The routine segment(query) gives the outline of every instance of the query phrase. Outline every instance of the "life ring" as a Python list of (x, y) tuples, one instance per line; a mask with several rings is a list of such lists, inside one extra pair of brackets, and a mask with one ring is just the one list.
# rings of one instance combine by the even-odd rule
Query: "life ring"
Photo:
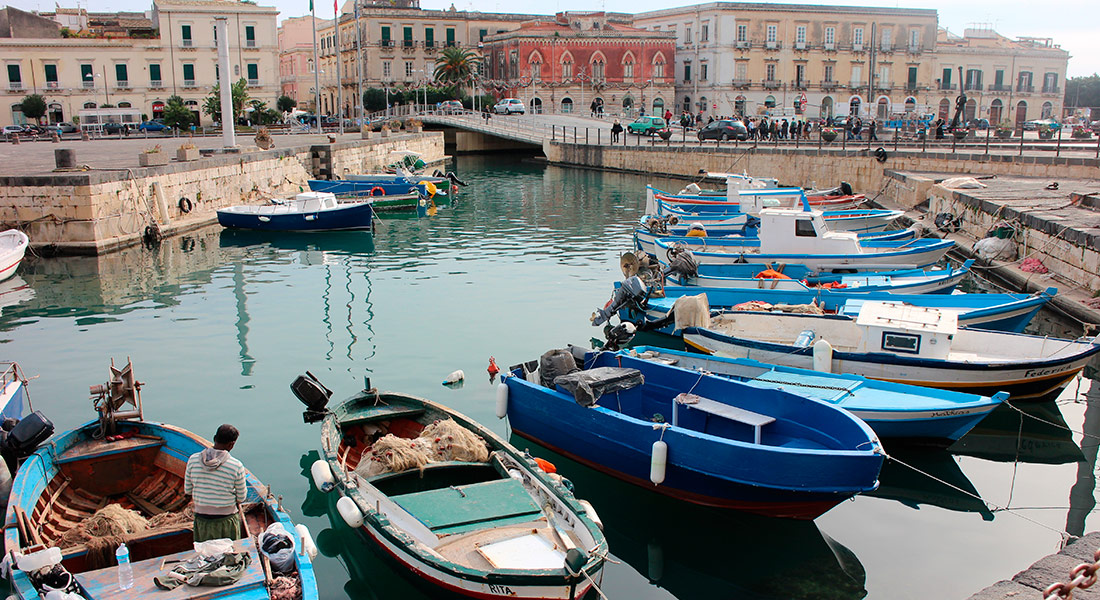
[(374, 186), (370, 191), (370, 196), (382, 196), (386, 195), (385, 189), (380, 186)]
[(435, 184), (427, 180), (423, 180), (417, 183), (419, 186), (423, 186), (427, 192), (430, 198), (434, 198), (438, 190)]
[(186, 197), (181, 197), (178, 203), (179, 208), (182, 213), (186, 214), (191, 212), (193, 208), (192, 201)]
[(881, 163), (885, 163), (888, 158), (888, 152), (881, 146), (875, 150), (874, 155), (877, 161)]

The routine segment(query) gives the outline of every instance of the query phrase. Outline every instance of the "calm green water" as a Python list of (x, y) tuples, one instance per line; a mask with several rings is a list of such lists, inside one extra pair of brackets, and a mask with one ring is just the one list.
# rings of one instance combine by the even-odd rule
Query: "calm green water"
[[(484, 372), (491, 354), (504, 367), (568, 343), (583, 343), (599, 331), (587, 325), (590, 312), (606, 301), (643, 200), (645, 178), (531, 165), (510, 157), (462, 157), (455, 170), (470, 183), (456, 205), (427, 220), (387, 220), (374, 237), (364, 233), (275, 236), (222, 231), (217, 227), (166, 241), (158, 250), (135, 249), (106, 257), (30, 261), (17, 278), (0, 286), (0, 303), (22, 301), (2, 309), (0, 329), (4, 358), (18, 361), (28, 374), (40, 376), (31, 385), (32, 401), (63, 430), (92, 418), (86, 386), (106, 381), (109, 361), (133, 358), (148, 418), (174, 423), (209, 437), (221, 422), (235, 423), (243, 433), (234, 454), (283, 496), (284, 505), (314, 533), (322, 553), (316, 564), (324, 598), (417, 598), (423, 596), (329, 514), (333, 499), (312, 491), (307, 473), (320, 428), (301, 423), (301, 407), (287, 388), (294, 376), (308, 368), (341, 397), (360, 389), (367, 375), (377, 387), (431, 397), (506, 433), (505, 424), (494, 417), (494, 391)], [(991, 511), (975, 499), (897, 464), (887, 464), (879, 492), (841, 504), (812, 524), (742, 516), (677, 503), (552, 457), (602, 515), (617, 563), (607, 565), (603, 588), (610, 598), (961, 598), (999, 579), (1007, 578), (1059, 547), (1059, 532), (1096, 529), (1093, 466), (1098, 448), (1093, 438), (1080, 450), (1081, 438), (1060, 426), (1100, 433), (1100, 385), (1088, 394), (1093, 403), (1072, 401), (1089, 390), (1087, 379), (1056, 402), (1028, 409), (1048, 425), (1006, 409), (994, 414), (952, 451), (892, 450), (900, 459), (999, 506), (1019, 507), (1019, 513)], [(469, 376), (462, 388), (446, 389), (439, 384), (455, 368)]]

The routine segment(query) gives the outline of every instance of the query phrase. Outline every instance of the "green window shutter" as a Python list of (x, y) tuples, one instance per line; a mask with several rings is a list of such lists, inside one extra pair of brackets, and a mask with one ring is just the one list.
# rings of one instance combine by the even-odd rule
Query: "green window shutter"
[(413, 43), (413, 31), (412, 27), (403, 27), (403, 43), (404, 47), (412, 47)]
[(122, 63), (120, 63), (115, 65), (116, 75), (116, 80), (120, 83), (124, 82), (128, 82), (127, 65)]
[(21, 75), (20, 66), (17, 64), (7, 64), (8, 78), (10, 83), (21, 83)]
[(83, 82), (87, 82), (92, 81), (94, 77), (93, 73), (93, 69), (92, 65), (88, 64), (80, 64), (81, 72), (81, 78)]
[(182, 39), (187, 40), (192, 40), (191, 25), (181, 25), (181, 35)]
[(160, 64), (154, 63), (150, 65), (150, 81), (162, 81)]
[(183, 66), (183, 76), (184, 80), (192, 81), (195, 79), (194, 70), (194, 65), (186, 62)]
[(434, 28), (425, 28), (425, 47), (434, 47)]
[(455, 46), (455, 28), (447, 28), (446, 31), (446, 40), (447, 46), (451, 47)]
[(945, 89), (950, 87), (951, 83), (951, 79), (952, 69), (950, 68), (944, 68), (943, 71), (942, 80), (941, 82)]
[(249, 63), (247, 66), (247, 78), (251, 81), (258, 80), (258, 64), (254, 63)]
[(487, 29), (482, 29), (480, 30), (479, 31), (479, 41), (484, 41), (485, 37), (489, 34)]
[(245, 26), (246, 40), (248, 41), (255, 41), (255, 26)]
[(382, 26), (381, 29), (381, 45), (384, 47), (388, 47), (392, 45), (391, 38), (391, 30), (389, 26)]
[(47, 82), (58, 82), (57, 73), (57, 66), (53, 64), (45, 64), (44, 67), (46, 79)]

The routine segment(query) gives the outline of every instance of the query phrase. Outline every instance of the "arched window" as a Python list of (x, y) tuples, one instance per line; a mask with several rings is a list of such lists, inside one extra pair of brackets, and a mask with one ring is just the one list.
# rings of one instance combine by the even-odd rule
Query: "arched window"
[(534, 97), (531, 101), (531, 110), (533, 114), (542, 114), (543, 110), (543, 103), (540, 97)]
[(876, 105), (876, 117), (880, 120), (884, 120), (889, 116), (890, 110), (890, 101), (888, 97), (883, 96), (878, 98)]
[(1004, 118), (1003, 113), (1003, 105), (1001, 99), (994, 99), (991, 104), (989, 112), (989, 120), (991, 126), (996, 126), (1000, 124)]
[(746, 110), (746, 97), (742, 95), (738, 95), (735, 99), (735, 103), (734, 107), (737, 114), (737, 116), (744, 117)]
[(11, 108), (13, 120), (13, 124), (18, 125), (23, 125), (27, 123), (27, 119), (22, 111), (22, 105), (17, 103), (12, 105)]
[(97, 104), (94, 102), (87, 102), (83, 104), (83, 108), (86, 109), (93, 109), (97, 108)]
[(653, 100), (652, 107), (652, 114), (655, 116), (662, 116), (665, 111), (664, 106), (664, 102), (662, 98), (657, 98)]
[(561, 58), (561, 77), (565, 80), (572, 79), (573, 75), (573, 59), (570, 53), (566, 52)]
[(776, 98), (772, 95), (768, 95), (765, 99), (764, 104), (766, 108), (774, 108), (776, 105)]
[(1027, 119), (1027, 103), (1024, 101), (1019, 101), (1016, 107), (1016, 114), (1015, 119), (1016, 125), (1016, 129), (1022, 129), (1024, 123)]
[(915, 98), (910, 96), (906, 98), (904, 106), (904, 110), (909, 113), (916, 111), (916, 102)]
[(666, 61), (662, 53), (659, 52), (654, 56), (652, 65), (653, 71), (652, 76), (655, 78), (661, 78), (665, 77), (665, 69)]
[(530, 69), (530, 75), (532, 80), (541, 80), (542, 60), (541, 54), (536, 50), (531, 53), (528, 58), (528, 62)]
[(628, 114), (630, 114), (633, 108), (634, 102), (631, 96), (627, 95), (622, 100), (622, 107), (624, 111)]
[(1046, 101), (1048, 102), (1044, 102), (1041, 108), (1041, 119), (1048, 119), (1052, 117), (1053, 107), (1052, 102)]
[(131, 108), (132, 104), (131, 103), (126, 101), (123, 101), (118, 103), (118, 108)]
[(973, 97), (967, 100), (964, 110), (964, 117), (965, 121), (969, 122), (974, 119), (975, 119), (976, 115), (977, 104)]
[(861, 98), (857, 96), (851, 96), (849, 103), (849, 115), (858, 115), (860, 110), (861, 102)]
[(628, 51), (624, 56), (622, 60), (622, 77), (624, 81), (633, 81), (634, 77), (634, 73), (635, 61), (633, 53)]
[(708, 112), (708, 102), (706, 96), (701, 96), (699, 100), (700, 108), (700, 112)]
[(942, 98), (940, 101), (940, 109), (936, 114), (942, 119), (946, 121), (951, 114), (951, 101), (946, 98)]
[(819, 113), (820, 118), (826, 119), (830, 117), (834, 116), (834, 100), (829, 96), (827, 96), (822, 99), (820, 106)]
[(602, 81), (605, 77), (605, 70), (606, 60), (603, 54), (597, 51), (593, 56), (590, 65), (590, 70), (593, 81)]
[(561, 112), (567, 114), (573, 112), (573, 101), (568, 97), (564, 97), (561, 102)]
[(693, 107), (692, 109), (690, 97), (685, 96), (683, 102), (683, 110), (691, 112), (693, 112)]

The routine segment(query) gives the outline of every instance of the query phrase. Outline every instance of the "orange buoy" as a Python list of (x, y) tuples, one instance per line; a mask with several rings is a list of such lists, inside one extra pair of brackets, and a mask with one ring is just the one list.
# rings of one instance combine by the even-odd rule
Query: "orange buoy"
[(496, 377), (500, 371), (499, 367), (495, 364), (495, 358), (491, 356), (489, 359), (489, 363), (487, 371), (490, 377), (491, 383)]
[(544, 459), (536, 457), (534, 459), (539, 468), (546, 473), (552, 474), (556, 472), (556, 467), (550, 462)]

